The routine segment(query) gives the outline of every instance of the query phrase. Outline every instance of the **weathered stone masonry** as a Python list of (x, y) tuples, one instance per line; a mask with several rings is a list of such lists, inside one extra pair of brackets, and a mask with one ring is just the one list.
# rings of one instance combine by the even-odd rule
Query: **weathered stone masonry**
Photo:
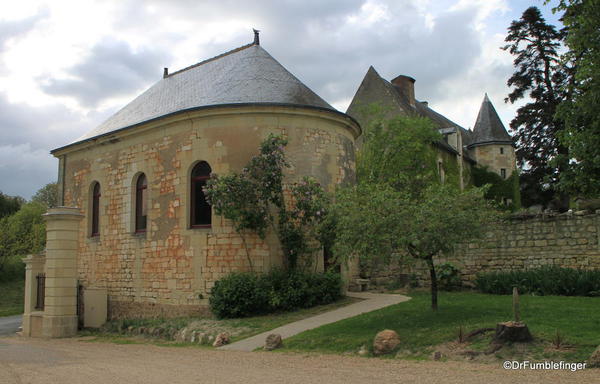
[[(463, 282), (466, 286), (473, 286), (477, 273), (530, 269), (546, 265), (552, 265), (580, 269), (600, 269), (600, 213), (579, 215), (567, 213), (565, 214), (548, 214), (533, 216), (514, 216), (490, 229), (482, 241), (457, 246), (454, 254), (448, 257), (439, 257), (435, 259), (437, 265), (448, 262), (459, 268)], [(424, 263), (417, 261), (407, 263), (399, 267), (380, 272), (375, 278), (382, 282), (398, 273), (415, 273), (423, 285), (429, 285), (429, 271)]]
[[(206, 311), (210, 290), (216, 281), (232, 271), (248, 270), (250, 266), (241, 238), (235, 233), (230, 223), (214, 215), (211, 229), (189, 229), (189, 178), (192, 167), (199, 161), (207, 161), (217, 175), (239, 170), (258, 152), (259, 143), (270, 133), (279, 134), (287, 138), (286, 156), (293, 167), (286, 171), (286, 183), (292, 183), (307, 175), (313, 176), (330, 191), (338, 184), (354, 181), (354, 137), (345, 118), (329, 113), (296, 108), (268, 107), (223, 108), (170, 118), (118, 138), (67, 153), (64, 162), (64, 205), (80, 208), (86, 218), (79, 233), (78, 274), (82, 285), (107, 288), (109, 297), (109, 317), (138, 316), (182, 316)], [(257, 271), (267, 271), (283, 262), (276, 237), (271, 232), (265, 240), (249, 235), (245, 237), (253, 269)], [(141, 172), (148, 178), (149, 195), (148, 228), (147, 233), (135, 234), (133, 221), (135, 180)], [(100, 183), (100, 237), (91, 237), (90, 207), (91, 186), (96, 181)]]

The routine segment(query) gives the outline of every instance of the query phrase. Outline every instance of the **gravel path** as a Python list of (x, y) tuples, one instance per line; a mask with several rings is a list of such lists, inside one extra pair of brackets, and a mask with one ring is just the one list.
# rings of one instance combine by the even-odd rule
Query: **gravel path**
[(12, 337), (0, 339), (0, 383), (63, 384), (125, 383), (130, 384), (228, 383), (261, 384), (277, 383), (302, 384), (319, 383), (347, 384), (392, 383), (459, 383), (463, 384), (480, 383), (599, 383), (600, 369), (591, 369), (576, 372), (564, 371), (506, 371), (498, 364), (486, 365), (463, 362), (424, 362), (354, 357), (348, 356), (226, 351), (200, 348), (162, 347), (149, 345), (85, 342), (79, 339), (59, 339), (49, 340)]
[(280, 334), (283, 339), (290, 337), (307, 330), (316, 328), (326, 324), (332, 323), (364, 313), (373, 311), (387, 306), (403, 302), (410, 300), (410, 297), (397, 294), (381, 294), (365, 292), (348, 292), (347, 296), (363, 299), (362, 301), (324, 313), (294, 322), (234, 343), (219, 348), (225, 350), (252, 351), (260, 347), (264, 346), (266, 338), (269, 334)]

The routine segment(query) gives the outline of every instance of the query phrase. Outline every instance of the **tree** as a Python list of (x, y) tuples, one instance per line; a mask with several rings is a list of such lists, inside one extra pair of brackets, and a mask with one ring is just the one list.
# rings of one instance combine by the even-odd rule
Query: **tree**
[[(31, 253), (39, 252), (44, 248), (45, 242), (45, 224), (43, 220), (42, 215), (46, 210), (44, 206), (38, 203), (32, 202), (23, 205), (19, 211), (12, 215), (0, 219), (0, 273), (4, 270), (10, 262), (15, 262), (15, 258), (23, 257)], [(20, 260), (16, 260), (17, 263), (21, 264)]]
[(21, 206), (25, 201), (21, 196), (14, 196), (16, 197), (6, 195), (0, 192), (0, 218), (12, 215), (19, 210)]
[[(486, 224), (496, 218), (496, 212), (483, 197), (485, 189), (473, 188), (463, 191), (455, 184), (449, 183), (443, 184), (437, 175), (435, 162), (431, 160), (435, 150), (432, 145), (437, 136), (430, 122), (424, 119), (409, 117), (397, 117), (390, 120), (374, 119), (366, 129), (367, 134), (364, 144), (357, 157), (358, 181), (356, 186), (341, 190), (336, 197), (334, 210), (337, 221), (334, 251), (337, 257), (348, 259), (357, 257), (365, 262), (386, 264), (408, 256), (426, 261), (430, 272), (431, 284), (432, 309), (437, 310), (437, 280), (434, 259), (438, 255), (451, 252), (456, 244), (482, 236)], [(418, 148), (417, 156), (405, 147)]]
[(418, 196), (427, 186), (438, 181), (439, 177), (437, 170), (437, 154), (433, 144), (442, 138), (441, 134), (435, 130), (432, 122), (426, 118), (408, 117), (400, 117), (386, 120), (383, 116), (383, 112), (374, 106), (369, 106), (370, 122), (365, 128), (363, 144), (357, 154), (357, 180), (363, 184), (372, 184), (385, 183), (397, 190), (402, 190), (414, 196)]
[[(513, 21), (508, 29), (508, 34), (505, 40), (508, 44), (502, 48), (515, 56), (514, 65), (516, 70), (506, 83), (513, 89), (505, 101), (513, 103), (528, 96), (532, 101), (519, 108), (516, 116), (510, 123), (511, 130), (515, 133), (517, 159), (523, 169), (522, 174), (541, 191), (548, 189), (555, 192), (560, 175), (567, 168), (569, 149), (558, 140), (564, 124), (555, 117), (558, 105), (567, 98), (563, 88), (569, 80), (571, 69), (562, 65), (559, 52), (564, 34), (553, 26), (546, 23), (538, 8), (531, 7), (526, 9), (519, 20)], [(564, 193), (560, 198), (563, 206), (568, 205), (568, 198)]]
[(48, 208), (52, 208), (58, 206), (58, 183), (53, 182), (47, 184), (36, 192), (36, 194), (32, 197), (32, 201), (37, 202), (43, 205)]
[[(261, 145), (259, 154), (253, 157), (241, 173), (233, 173), (223, 176), (213, 175), (207, 184), (205, 191), (207, 198), (217, 214), (221, 215), (232, 222), (237, 233), (241, 236), (251, 270), (252, 266), (244, 235), (249, 231), (264, 239), (270, 226), (277, 235), (281, 245), (286, 266), (290, 270), (295, 270), (302, 256), (309, 254), (315, 250), (310, 243), (316, 241), (322, 243), (326, 240), (318, 231), (326, 216), (327, 197), (321, 186), (314, 179), (304, 178), (301, 182), (290, 185), (284, 185), (283, 169), (289, 166), (285, 158), (284, 148), (288, 142), (279, 136), (270, 135)], [(286, 201), (283, 194), (288, 189), (292, 200)]]
[(600, 31), (598, 25), (600, 18), (600, 2), (596, 0), (561, 0), (555, 11), (565, 11), (562, 21), (565, 26), (566, 33), (565, 42), (569, 51), (563, 56), (563, 62), (570, 63), (575, 71), (572, 81), (567, 84), (566, 92), (570, 95), (559, 107), (557, 116), (564, 122), (565, 128), (559, 137), (562, 145), (568, 148), (571, 161), (567, 171), (560, 174), (560, 187), (565, 191), (585, 197), (596, 197), (600, 195), (600, 117), (598, 113), (600, 106)]

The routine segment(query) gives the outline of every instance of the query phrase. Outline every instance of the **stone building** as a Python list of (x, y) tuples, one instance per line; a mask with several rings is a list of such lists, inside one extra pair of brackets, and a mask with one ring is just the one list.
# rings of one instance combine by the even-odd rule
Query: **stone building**
[(433, 121), (439, 132), (443, 135), (443, 139), (434, 144), (438, 150), (438, 170), (442, 179), (449, 168), (457, 168), (461, 187), (470, 182), (470, 168), (476, 165), (484, 166), (500, 175), (504, 178), (508, 178), (516, 168), (515, 146), (486, 94), (481, 106), (473, 131), (465, 129), (432, 109), (426, 101), (418, 101), (415, 97), (415, 79), (408, 76), (400, 75), (390, 81), (386, 80), (379, 75), (372, 65), (368, 70), (354, 96), (346, 113), (354, 118), (365, 128), (369, 122), (369, 115), (365, 108), (372, 104), (376, 104), (383, 108), (387, 118), (399, 115), (414, 115), (427, 118)]
[[(163, 78), (98, 127), (72, 143), (51, 151), (59, 160), (59, 188), (62, 206), (76, 207), (83, 216), (77, 237), (76, 277), (84, 287), (101, 287), (107, 289), (109, 317), (141, 316), (175, 316), (190, 315), (207, 309), (209, 291), (216, 281), (232, 271), (249, 270), (265, 271), (282, 264), (282, 254), (275, 234), (268, 234), (264, 241), (258, 237), (246, 236), (250, 257), (245, 254), (241, 239), (226, 220), (214, 214), (206, 203), (202, 188), (211, 173), (222, 174), (241, 170), (258, 151), (260, 142), (273, 132), (287, 138), (286, 156), (293, 167), (287, 171), (285, 183), (292, 183), (307, 175), (313, 177), (331, 191), (337, 184), (354, 182), (354, 142), (362, 131), (354, 119), (336, 110), (291, 74), (261, 46), (256, 33), (254, 42), (172, 73), (165, 69)], [(323, 261), (321, 256), (314, 262), (322, 267)]]

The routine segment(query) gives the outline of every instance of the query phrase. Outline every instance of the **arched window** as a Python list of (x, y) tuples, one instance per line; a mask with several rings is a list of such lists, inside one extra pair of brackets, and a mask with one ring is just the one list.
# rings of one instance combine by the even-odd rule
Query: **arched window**
[(210, 177), (211, 168), (207, 162), (200, 162), (193, 167), (191, 174), (191, 183), (190, 226), (193, 228), (206, 228), (211, 226), (211, 208), (206, 199), (203, 189)]
[(91, 236), (94, 237), (99, 236), (100, 232), (99, 223), (100, 199), (101, 195), (100, 184), (97, 182), (95, 182), (92, 190), (91, 223)]
[(141, 174), (138, 178), (136, 183), (135, 204), (135, 232), (140, 233), (145, 232), (147, 227), (147, 209), (148, 201), (147, 180), (145, 175)]

